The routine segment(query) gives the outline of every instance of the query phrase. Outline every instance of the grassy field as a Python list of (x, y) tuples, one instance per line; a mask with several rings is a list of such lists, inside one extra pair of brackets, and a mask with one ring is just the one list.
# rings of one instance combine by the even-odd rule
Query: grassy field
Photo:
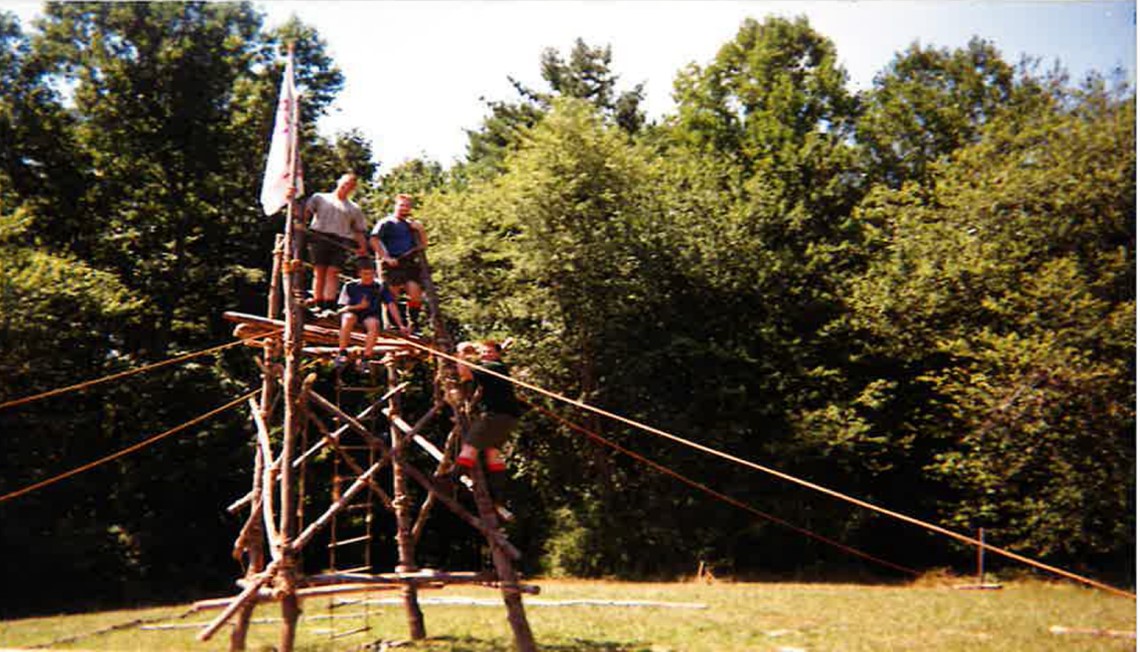
[[(951, 582), (928, 581), (905, 587), (832, 584), (737, 583), (634, 583), (545, 580), (541, 596), (528, 596), (527, 617), (542, 649), (561, 652), (775, 651), (990, 650), (1134, 650), (1136, 639), (1049, 632), (1052, 626), (1135, 632), (1135, 601), (1064, 583), (1016, 582), (996, 591), (956, 591)], [(513, 650), (511, 634), (497, 592), (470, 586), (421, 593), (429, 639), (395, 648), (400, 650), (485, 652)], [(369, 631), (332, 641), (326, 631), (332, 622), (340, 632), (364, 626), (363, 605), (342, 606), (332, 612), (346, 617), (329, 620), (328, 599), (307, 601), (300, 625), (297, 649), (309, 652), (357, 649), (371, 642), (405, 640), (407, 633), (403, 608), (389, 603), (367, 606)], [(135, 620), (162, 618), (161, 624), (205, 623), (218, 612), (195, 613), (179, 619), (187, 610), (186, 604), (169, 607), (0, 622), (0, 647), (29, 647)], [(138, 626), (80, 638), (52, 649), (119, 650), (228, 650), (228, 626), (207, 643), (196, 642), (197, 629), (142, 630)], [(248, 649), (255, 652), (272, 650), (280, 624), (266, 621), (251, 627)], [(543, 601), (664, 601), (674, 606), (545, 605)], [(255, 619), (272, 620), (280, 614), (277, 605), (262, 605), (255, 613)], [(489, 601), (488, 605), (431, 605), (432, 599)], [(393, 593), (372, 593), (373, 600), (393, 599)]]

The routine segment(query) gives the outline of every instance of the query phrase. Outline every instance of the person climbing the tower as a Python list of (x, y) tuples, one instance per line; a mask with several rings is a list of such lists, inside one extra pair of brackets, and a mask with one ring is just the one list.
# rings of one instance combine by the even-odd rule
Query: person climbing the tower
[(339, 285), (339, 275), (348, 254), (354, 250), (358, 256), (367, 256), (368, 244), (364, 234), (367, 229), (367, 221), (363, 212), (350, 198), (357, 186), (357, 176), (352, 173), (346, 173), (339, 178), (333, 192), (315, 194), (305, 203), (304, 216), (310, 218), (308, 249), (314, 272), (310, 307), (318, 317), (334, 317), (337, 312), (337, 292)]
[(366, 329), (366, 339), (361, 358), (361, 368), (365, 367), (368, 360), (372, 358), (374, 347), (380, 331), (382, 306), (387, 309), (392, 320), (403, 334), (408, 335), (408, 328), (402, 321), (393, 296), (385, 285), (377, 281), (375, 269), (370, 258), (361, 256), (358, 260), (358, 279), (345, 283), (341, 290), (338, 300), (340, 317), (339, 348), (334, 364), (338, 370), (344, 367), (348, 362), (347, 350), (351, 334), (358, 323), (363, 322)]
[(512, 383), (499, 376), (510, 377), (510, 368), (502, 359), (502, 346), (494, 340), (486, 340), (478, 345), (478, 363), (470, 365), (458, 364), (458, 373), (461, 381), (474, 383), (473, 403), (474, 412), (453, 471), (453, 477), (458, 480), (465, 475), (469, 475), (477, 462), (480, 451), (484, 452), (484, 467), (491, 495), (500, 516), (507, 520), (513, 518), (505, 508), (506, 466), (500, 450), (509, 438), (522, 414), (522, 407), (515, 395)]
[(458, 357), (472, 363), (477, 363), (480, 357), (479, 352), (479, 345), (473, 342), (465, 341), (457, 345), (456, 350)]
[(409, 329), (418, 326), (419, 313), (423, 305), (422, 272), (419, 255), (428, 246), (426, 231), (421, 221), (411, 218), (412, 197), (403, 193), (396, 195), (393, 213), (378, 221), (371, 231), (370, 243), (374, 252), (382, 280), (394, 294), (404, 293), (407, 297), (407, 318)]

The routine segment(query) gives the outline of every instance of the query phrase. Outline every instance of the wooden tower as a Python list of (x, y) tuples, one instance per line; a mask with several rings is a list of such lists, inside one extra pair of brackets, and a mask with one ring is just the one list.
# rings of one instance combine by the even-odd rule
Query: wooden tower
[[(290, 206), (285, 232), (275, 247), (267, 316), (227, 313), (226, 318), (237, 323), (234, 334), (261, 348), (262, 388), (259, 401), (249, 401), (256, 451), (250, 492), (230, 506), (230, 512), (248, 514), (234, 545), (234, 555), (247, 569), (236, 596), (199, 602), (197, 608), (222, 610), (197, 636), (208, 641), (224, 625), (233, 621), (230, 650), (244, 650), (251, 613), (258, 602), (280, 602), (283, 622), (278, 650), (293, 651), (301, 601), (309, 598), (392, 589), (401, 593), (411, 639), (425, 638), (426, 628), (418, 599), (419, 591), (460, 583), (494, 587), (501, 592), (518, 651), (536, 650), (520, 594), (539, 592), (537, 587), (520, 584), (514, 564), (522, 555), (503, 533), (481, 469), (477, 465), (470, 488), (477, 511), (471, 513), (439, 477), (451, 467), (453, 450), (467, 428), (466, 399), (452, 364), (429, 351), (453, 352), (453, 344), (445, 328), (427, 260), (423, 260), (424, 286), (435, 339), (431, 340), (382, 335), (375, 347), (379, 355), (373, 369), (386, 375), (386, 383), (364, 409), (351, 414), (315, 389), (309, 366), (336, 353), (337, 329), (305, 322), (302, 244), (305, 232)], [(397, 565), (389, 572), (376, 572), (370, 562), (349, 570), (306, 574), (302, 562), (305, 547), (369, 493), (367, 504), (380, 505), (394, 516)], [(493, 572), (439, 572), (420, 569), (416, 562), (416, 545), (434, 505), (441, 504), (485, 539), (493, 562)], [(306, 524), (299, 506), (304, 474), (299, 471), (318, 453), (336, 458), (347, 481), (335, 484), (333, 495), (317, 518)], [(401, 400), (410, 383), (400, 381), (400, 368), (426, 364), (431, 371), (431, 408), (421, 415), (408, 414)], [(448, 441), (437, 445), (421, 434), (430, 422), (450, 418)], [(426, 472), (409, 462), (409, 447), (420, 446), (436, 460), (436, 468)], [(409, 485), (419, 485), (426, 499), (419, 506), (412, 504)], [(352, 446), (369, 451), (365, 459), (351, 453)], [(363, 333), (352, 333), (353, 344), (363, 344)], [(302, 442), (305, 433), (314, 434), (312, 442)]]

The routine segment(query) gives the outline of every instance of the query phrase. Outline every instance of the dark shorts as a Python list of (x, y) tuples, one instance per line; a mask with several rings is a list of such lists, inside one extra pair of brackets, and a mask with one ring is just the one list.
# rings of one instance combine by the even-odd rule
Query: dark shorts
[(397, 267), (389, 267), (382, 265), (381, 278), (384, 283), (390, 286), (403, 285), (410, 281), (421, 283), (422, 270), (418, 260), (412, 257), (400, 261)]
[(315, 265), (342, 268), (350, 255), (354, 255), (358, 245), (354, 240), (330, 234), (315, 232), (310, 232), (307, 237), (310, 262)]
[(381, 313), (378, 311), (351, 311), (351, 314), (356, 316), (358, 325), (364, 324), (368, 319), (376, 319), (382, 323)]
[(489, 412), (474, 418), (465, 438), (465, 442), (480, 450), (488, 448), (499, 448), (507, 441), (519, 419), (511, 415)]

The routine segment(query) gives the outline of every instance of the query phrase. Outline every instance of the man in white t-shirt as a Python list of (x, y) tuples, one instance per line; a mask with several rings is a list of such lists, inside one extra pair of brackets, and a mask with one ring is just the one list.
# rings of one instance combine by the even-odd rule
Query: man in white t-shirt
[(365, 217), (360, 207), (349, 199), (358, 184), (355, 174), (347, 173), (340, 177), (333, 192), (314, 194), (305, 204), (304, 217), (310, 217), (308, 244), (310, 260), (314, 267), (312, 294), (312, 306), (317, 313), (336, 312), (339, 287), (339, 274), (349, 253), (355, 248), (355, 255), (362, 256), (366, 254), (368, 244), (364, 235), (367, 225)]

